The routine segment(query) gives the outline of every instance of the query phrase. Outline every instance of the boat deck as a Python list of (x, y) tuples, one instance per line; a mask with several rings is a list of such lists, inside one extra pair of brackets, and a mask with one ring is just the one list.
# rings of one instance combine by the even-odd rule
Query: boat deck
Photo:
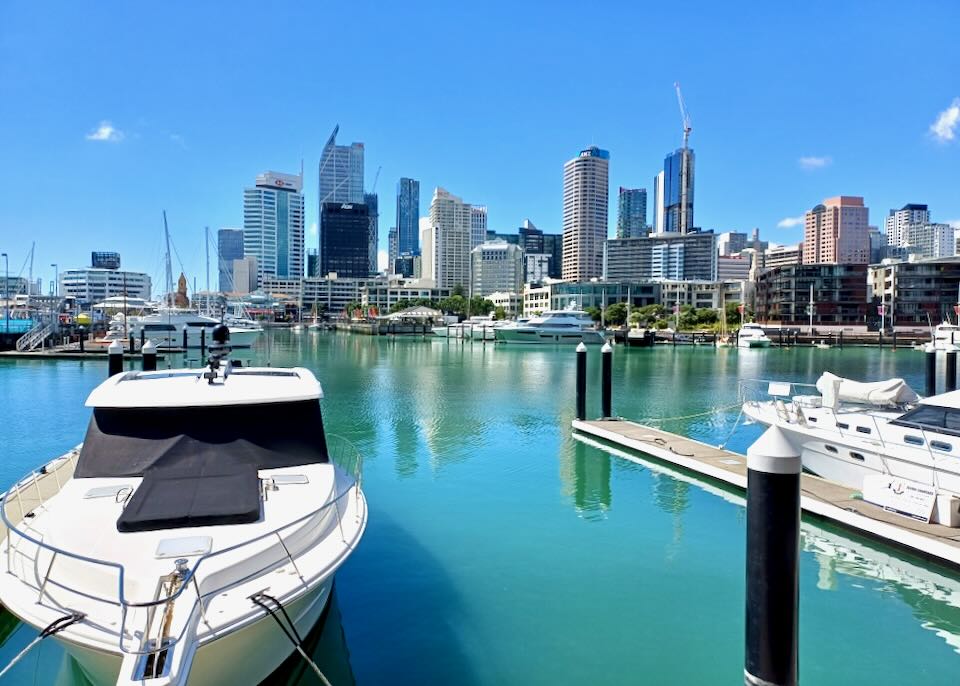
[[(801, 482), (801, 507), (804, 512), (823, 518), (855, 532), (901, 548), (920, 556), (960, 570), (960, 529), (921, 522), (890, 512), (856, 497), (857, 493), (848, 487), (808, 474), (803, 474)], [(572, 425), (575, 431), (633, 450), (745, 492), (747, 484), (747, 468), (745, 456), (675, 434), (622, 419), (588, 421), (573, 420)]]

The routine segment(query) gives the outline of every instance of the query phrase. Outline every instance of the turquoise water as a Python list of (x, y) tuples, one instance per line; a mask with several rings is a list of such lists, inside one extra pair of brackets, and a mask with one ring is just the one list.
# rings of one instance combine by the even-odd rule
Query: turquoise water
[[(524, 349), (428, 340), (389, 340), (344, 334), (295, 334), (275, 332), (270, 356), (274, 365), (303, 365), (315, 371), (323, 384), (326, 430), (350, 438), (365, 456), (364, 486), (370, 505), (369, 527), (361, 546), (338, 575), (335, 610), (318, 632), (314, 655), (333, 683), (388, 684), (742, 684), (745, 520), (741, 499), (650, 463), (573, 440), (569, 427), (573, 415), (574, 355), (572, 349)], [(801, 574), (801, 677), (804, 684), (956, 684), (960, 679), (960, 578), (840, 531), (805, 522)], [(866, 380), (899, 375), (921, 389), (923, 356), (911, 350), (716, 350), (705, 348), (618, 349), (614, 353), (614, 412), (635, 419), (687, 416), (736, 403), (738, 379), (773, 378), (813, 382), (824, 369)], [(43, 362), (0, 360), (0, 402), (4, 408), (4, 458), (0, 463), (0, 483), (6, 485), (26, 471), (80, 441), (86, 422), (85, 395), (106, 376), (105, 362)], [(9, 676), (8, 683), (81, 683), (55, 643), (46, 641)], [(727, 439), (738, 412), (733, 409), (668, 423), (665, 427), (715, 444)], [(5, 617), (0, 623), (2, 665), (36, 634)], [(590, 416), (599, 414), (599, 350), (590, 350)], [(271, 681), (277, 683), (317, 683), (292, 660)], [(735, 432), (727, 446), (742, 453), (761, 429), (748, 425)]]

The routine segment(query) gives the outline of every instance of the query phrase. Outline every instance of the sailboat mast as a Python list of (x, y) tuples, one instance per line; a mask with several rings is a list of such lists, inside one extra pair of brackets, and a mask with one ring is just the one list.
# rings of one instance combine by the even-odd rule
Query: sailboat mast
[(809, 307), (809, 326), (812, 335), (813, 325), (814, 303), (814, 286), (812, 282), (810, 286)]
[(205, 226), (205, 249), (206, 271), (206, 289), (209, 300), (210, 286), (209, 251), (209, 226)]
[(166, 213), (163, 209), (163, 216), (165, 243), (166, 252), (165, 255), (165, 276), (167, 292), (165, 298), (167, 306), (172, 307), (173, 291), (173, 283), (170, 248), (170, 240)]

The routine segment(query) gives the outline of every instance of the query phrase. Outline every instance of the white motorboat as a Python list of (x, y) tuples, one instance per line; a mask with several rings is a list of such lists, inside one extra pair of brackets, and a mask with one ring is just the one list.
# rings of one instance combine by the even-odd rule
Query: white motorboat
[(438, 337), (445, 338), (449, 337), (449, 327), (445, 325), (443, 326), (432, 327), (432, 331), (434, 335)]
[[(129, 318), (128, 325), (133, 332), (135, 340), (140, 341), (141, 329), (145, 340), (151, 340), (159, 350), (174, 348), (178, 349), (183, 347), (183, 331), (187, 331), (187, 348), (199, 348), (203, 341), (207, 347), (212, 343), (212, 330), (221, 323), (218, 319), (186, 310), (168, 308), (146, 316)], [(251, 347), (264, 330), (254, 322), (253, 328), (247, 324), (233, 324), (226, 322), (230, 331), (231, 345), (235, 348)]]
[(945, 321), (935, 327), (933, 335), (933, 346), (936, 351), (956, 351), (960, 350), (960, 325), (955, 325), (947, 321)]
[[(336, 572), (357, 546), (367, 523), (367, 505), (360, 487), (360, 458), (344, 440), (327, 442), (320, 413), (321, 387), (309, 369), (235, 368), (219, 360), (224, 327), (218, 330), (209, 368), (118, 373), (97, 387), (86, 400), (93, 413), (84, 443), (23, 478), (3, 495), (0, 511), (6, 528), (0, 551), (6, 573), (0, 575), (0, 603), (33, 628), (60, 626), (55, 636), (93, 684), (209, 685), (258, 684), (296, 649), (297, 636), (305, 636), (324, 611)], [(290, 636), (277, 625), (284, 616), (297, 629)], [(342, 456), (335, 454), (335, 445), (348, 445)]]
[[(864, 489), (865, 478), (877, 475), (886, 476), (932, 487), (938, 494), (935, 520), (947, 523), (946, 517), (956, 518), (960, 497), (960, 390), (920, 399), (901, 378), (873, 383), (859, 383), (825, 373), (815, 385), (775, 382), (744, 384), (747, 400), (742, 407), (745, 415), (763, 424), (778, 427), (802, 459), (805, 470), (857, 490)], [(759, 399), (763, 384), (767, 384), (767, 399)]]
[(602, 344), (606, 341), (603, 333), (594, 328), (594, 323), (589, 314), (580, 310), (550, 310), (523, 323), (516, 323), (495, 329), (495, 338), (497, 342), (527, 344), (577, 344), (581, 342), (588, 344)]
[(737, 346), (740, 348), (767, 348), (771, 346), (771, 341), (766, 335), (760, 325), (755, 323), (744, 323), (737, 334)]

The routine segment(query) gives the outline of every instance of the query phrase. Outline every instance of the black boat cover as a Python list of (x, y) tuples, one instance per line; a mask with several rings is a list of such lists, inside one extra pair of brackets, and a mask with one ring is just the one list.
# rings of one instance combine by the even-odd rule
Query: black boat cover
[(74, 478), (143, 476), (142, 480), (117, 523), (118, 531), (133, 531), (254, 522), (260, 518), (260, 488), (256, 470), (329, 462), (318, 401), (313, 400), (283, 403), (175, 408), (95, 408), (75, 470)]

